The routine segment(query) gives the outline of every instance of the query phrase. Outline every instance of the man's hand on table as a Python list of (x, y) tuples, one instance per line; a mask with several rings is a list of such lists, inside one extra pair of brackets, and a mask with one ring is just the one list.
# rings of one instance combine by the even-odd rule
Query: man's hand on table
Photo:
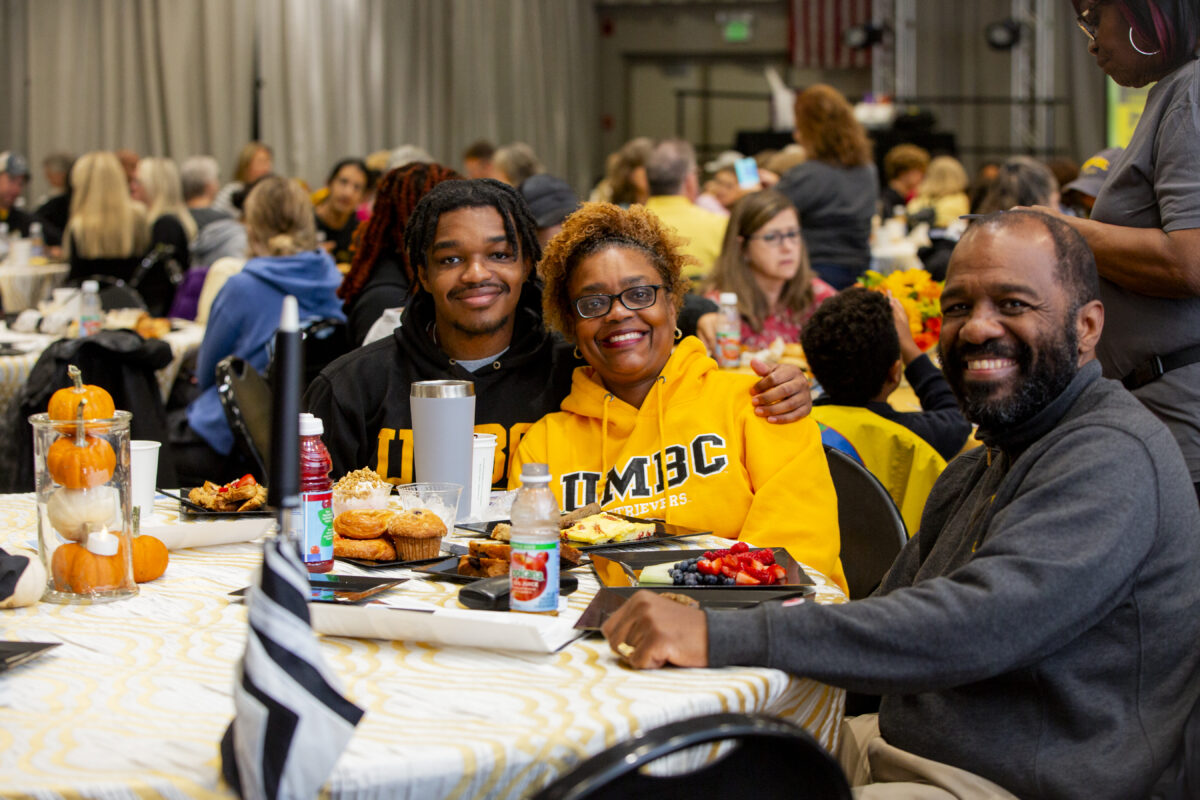
[(756, 359), (751, 361), (751, 368), (762, 378), (751, 388), (752, 402), (756, 407), (755, 413), (766, 418), (769, 423), (783, 424), (793, 422), (808, 416), (812, 409), (811, 393), (808, 381), (799, 367), (789, 364), (771, 365)]
[(655, 669), (670, 664), (682, 667), (707, 667), (707, 622), (703, 611), (664, 598), (652, 592), (638, 591), (604, 623), (602, 631), (612, 650), (637, 669)]

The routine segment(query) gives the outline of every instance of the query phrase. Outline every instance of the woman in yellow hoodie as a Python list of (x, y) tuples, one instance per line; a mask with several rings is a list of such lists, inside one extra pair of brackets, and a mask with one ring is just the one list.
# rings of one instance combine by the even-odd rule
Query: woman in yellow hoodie
[(510, 466), (510, 485), (518, 485), (522, 463), (547, 462), (555, 479), (551, 484), (565, 511), (599, 500), (606, 510), (707, 530), (760, 547), (783, 546), (797, 559), (846, 586), (839, 558), (840, 544), (835, 494), (816, 425), (810, 418), (785, 425), (770, 425), (743, 401), (754, 376), (721, 372), (694, 336), (677, 342), (676, 316), (687, 287), (678, 239), (653, 214), (638, 206), (625, 210), (611, 204), (589, 203), (566, 219), (562, 232), (549, 243), (540, 266), (546, 284), (543, 299), (545, 321), (574, 343), (589, 366), (576, 369), (571, 390), (560, 411), (541, 418), (525, 435)]

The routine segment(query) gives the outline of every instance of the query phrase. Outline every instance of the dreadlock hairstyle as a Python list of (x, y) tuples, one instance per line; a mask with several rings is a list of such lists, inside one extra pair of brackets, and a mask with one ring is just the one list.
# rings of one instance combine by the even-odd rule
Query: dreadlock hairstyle
[(415, 283), (413, 271), (410, 267), (401, 246), (404, 240), (406, 226), (418, 203), (433, 187), (445, 181), (462, 179), (461, 175), (451, 168), (439, 164), (416, 162), (389, 171), (379, 182), (372, 214), (365, 224), (358, 226), (353, 238), (351, 267), (337, 291), (338, 296), (347, 304), (364, 288), (382, 254), (393, 253), (397, 255), (411, 285)]
[[(448, 181), (435, 187), (422, 198), (413, 212), (404, 231), (404, 241), (409, 269), (415, 275), (426, 263), (427, 253), (433, 244), (439, 219), (443, 214), (463, 208), (492, 207), (499, 213), (504, 225), (506, 241), (519, 257), (533, 266), (541, 260), (542, 250), (537, 237), (537, 224), (526, 202), (517, 189), (501, 181), (486, 179)], [(536, 269), (530, 268), (528, 281), (535, 281), (537, 277)], [(420, 281), (413, 281), (413, 293), (420, 290)]]

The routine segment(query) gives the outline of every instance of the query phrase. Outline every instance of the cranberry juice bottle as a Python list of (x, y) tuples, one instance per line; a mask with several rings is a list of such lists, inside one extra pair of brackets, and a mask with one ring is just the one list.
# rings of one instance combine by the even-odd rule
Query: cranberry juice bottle
[(301, 543), (303, 561), (310, 573), (327, 573), (333, 568), (332, 485), (329, 475), (332, 467), (331, 458), (321, 438), (323, 422), (311, 414), (302, 413), (299, 422), (300, 446), (300, 482), (301, 502), (296, 530)]

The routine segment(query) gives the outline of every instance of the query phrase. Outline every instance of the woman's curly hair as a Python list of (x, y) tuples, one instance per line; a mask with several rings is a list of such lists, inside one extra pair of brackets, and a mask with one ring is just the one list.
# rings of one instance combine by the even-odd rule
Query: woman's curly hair
[(351, 267), (336, 293), (347, 304), (363, 289), (381, 256), (388, 253), (397, 254), (411, 285), (414, 279), (403, 249), (405, 227), (417, 204), (433, 187), (445, 181), (463, 178), (455, 170), (436, 163), (413, 163), (389, 171), (379, 182), (372, 214), (366, 223), (359, 225), (353, 237)]
[(695, 260), (681, 251), (682, 240), (652, 212), (641, 206), (633, 206), (626, 210), (611, 203), (585, 203), (565, 220), (561, 231), (547, 246), (538, 270), (544, 281), (543, 303), (544, 319), (547, 325), (563, 334), (569, 341), (574, 341), (575, 315), (573, 302), (569, 295), (568, 285), (573, 271), (583, 259), (610, 247), (624, 247), (639, 251), (647, 255), (661, 276), (663, 288), (678, 313), (690, 283), (681, 273), (685, 265)]
[(855, 119), (853, 107), (837, 89), (824, 84), (816, 84), (797, 94), (794, 106), (795, 125), (799, 140), (811, 158), (836, 164), (848, 168), (872, 163), (872, 146), (863, 126)]

